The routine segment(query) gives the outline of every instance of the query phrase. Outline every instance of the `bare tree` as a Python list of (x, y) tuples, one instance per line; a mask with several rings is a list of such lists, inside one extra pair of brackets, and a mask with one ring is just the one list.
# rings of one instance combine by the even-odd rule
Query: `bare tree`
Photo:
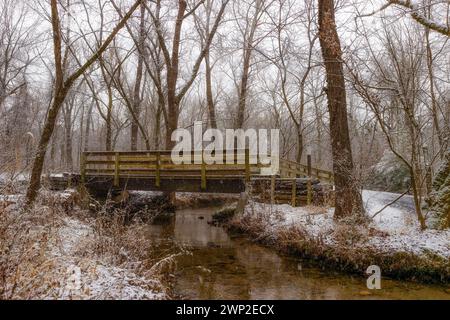
[[(306, 128), (304, 118), (306, 102), (306, 87), (307, 81), (312, 69), (318, 66), (313, 60), (314, 49), (315, 43), (318, 37), (318, 33), (314, 28), (314, 9), (311, 3), (306, 3), (304, 9), (298, 13), (293, 7), (291, 3), (283, 0), (279, 4), (277, 20), (272, 19), (275, 26), (276, 37), (276, 44), (274, 64), (278, 68), (280, 75), (280, 95), (284, 104), (289, 112), (289, 116), (294, 124), (297, 138), (297, 149), (295, 158), (298, 163), (301, 163), (304, 147), (304, 133)], [(306, 53), (303, 57), (299, 48), (293, 43), (296, 41), (294, 33), (298, 32), (298, 29), (288, 30), (291, 25), (298, 23), (299, 17), (306, 16), (304, 24), (307, 41), (303, 47), (306, 47)], [(285, 9), (288, 13), (282, 13)], [(295, 10), (295, 13), (291, 13), (291, 10)], [(305, 62), (304, 67), (301, 62)]]
[(36, 156), (34, 160), (30, 181), (27, 192), (27, 206), (31, 205), (34, 201), (40, 187), (41, 177), (47, 147), (54, 130), (56, 120), (60, 109), (70, 89), (78, 78), (100, 57), (126, 22), (141, 3), (141, 0), (136, 1), (124, 17), (119, 22), (97, 51), (91, 55), (83, 65), (66, 78), (62, 60), (62, 40), (60, 20), (58, 9), (58, 0), (51, 0), (51, 16), (53, 35), (53, 43), (55, 66), (55, 74), (54, 95), (52, 105), (48, 111), (47, 118), (41, 136), (37, 149)]
[[(188, 10), (188, 6), (186, 0), (179, 0), (178, 3), (177, 13), (173, 28), (172, 49), (170, 54), (169, 49), (169, 44), (166, 40), (162, 31), (161, 24), (161, 20), (155, 16), (150, 8), (147, 9), (153, 20), (158, 39), (163, 55), (165, 61), (165, 65), (167, 69), (166, 75), (167, 99), (166, 140), (166, 148), (170, 148), (173, 144), (171, 137), (172, 132), (177, 129), (180, 110), (180, 103), (194, 82), (206, 53), (209, 48), (220, 23), (229, 0), (222, 0), (222, 3), (210, 33), (196, 60), (189, 78), (184, 85), (177, 89), (179, 74), (179, 65), (181, 37), (183, 22), (196, 11), (203, 2), (202, 0), (193, 5), (192, 9)], [(157, 1), (157, 6), (160, 5), (160, 1)]]
[[(211, 48), (207, 47), (205, 54), (205, 76), (206, 100), (208, 111), (208, 116), (209, 124), (211, 128), (217, 128), (216, 109), (214, 95), (213, 97), (212, 79), (213, 63), (211, 63)], [(197, 30), (200, 35), (200, 40), (202, 48), (209, 37), (211, 26), (211, 20), (213, 12), (213, 8), (214, 0), (206, 0), (204, 5), (206, 14), (206, 21), (203, 23), (202, 19), (195, 14), (194, 13), (195, 22)]]
[(27, 10), (19, 1), (4, 0), (0, 5), (0, 18), (2, 22), (0, 29), (0, 111), (1, 113), (5, 99), (19, 91), (22, 86), (26, 85), (26, 81), (25, 74), (27, 69), (36, 57), (31, 56), (30, 51), (34, 42), (39, 40), (39, 35), (34, 34), (37, 23), (34, 22), (27, 26), (27, 21), (29, 21)]
[(268, 5), (265, 0), (253, 0), (249, 5), (249, 10), (247, 10), (244, 19), (239, 20), (244, 24), (240, 28), (242, 35), (242, 51), (242, 70), (240, 78), (238, 98), (238, 104), (235, 122), (235, 128), (242, 128), (245, 121), (248, 90), (248, 84), (251, 70), (253, 53), (256, 43), (262, 39), (256, 39), (256, 33), (258, 28), (261, 24), (261, 20)]
[[(381, 9), (383, 9), (390, 5), (396, 5), (403, 8), (410, 10), (410, 14), (413, 19), (424, 26), (430, 29), (440, 33), (447, 36), (450, 36), (450, 28), (447, 20), (446, 24), (435, 21), (425, 14), (420, 9), (419, 3), (414, 0), (388, 0), (388, 3)], [(441, 3), (445, 4), (445, 1), (434, 1), (438, 4)], [(428, 5), (430, 8), (433, 4), (432, 1)]]
[(131, 127), (131, 150), (137, 150), (137, 146), (139, 125), (138, 123), (139, 119), (141, 103), (141, 86), (143, 74), (144, 54), (144, 48), (146, 35), (145, 24), (145, 7), (142, 2), (140, 9), (140, 14), (139, 37), (138, 41), (137, 46), (139, 46), (139, 50), (137, 50), (138, 60), (137, 62), (136, 73), (132, 103), (132, 112), (134, 116), (132, 116)]
[(330, 117), (330, 130), (332, 145), (333, 167), (336, 191), (335, 208), (335, 217), (339, 219), (354, 216), (360, 216), (364, 214), (361, 195), (355, 176), (349, 132), (348, 126), (347, 111), (346, 90), (343, 69), (342, 55), (339, 37), (336, 30), (334, 0), (319, 0), (318, 4), (319, 37), (327, 78), (327, 85), (326, 92), (328, 99), (328, 106)]

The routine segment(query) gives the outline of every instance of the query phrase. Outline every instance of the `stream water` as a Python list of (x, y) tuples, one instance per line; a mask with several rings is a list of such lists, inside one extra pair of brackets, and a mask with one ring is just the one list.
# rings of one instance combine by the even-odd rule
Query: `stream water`
[(445, 287), (382, 279), (381, 290), (367, 290), (365, 278), (316, 268), (307, 261), (281, 255), (271, 249), (255, 244), (243, 237), (230, 237), (224, 229), (208, 224), (215, 210), (209, 207), (208, 209), (190, 209), (177, 211), (174, 219), (170, 223), (148, 226), (148, 236), (155, 242), (157, 254), (163, 256), (177, 251), (180, 245), (186, 248), (193, 254), (178, 257), (174, 283), (175, 294), (184, 299), (446, 299), (450, 299), (450, 289)]

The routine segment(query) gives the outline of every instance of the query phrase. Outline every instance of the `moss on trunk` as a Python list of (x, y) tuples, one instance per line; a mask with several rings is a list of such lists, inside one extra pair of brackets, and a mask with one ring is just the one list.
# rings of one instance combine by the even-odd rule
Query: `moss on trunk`
[(445, 229), (450, 227), (450, 149), (448, 149), (445, 156), (443, 163), (435, 177), (432, 187), (433, 188), (427, 201), (430, 207), (428, 223), (430, 228)]

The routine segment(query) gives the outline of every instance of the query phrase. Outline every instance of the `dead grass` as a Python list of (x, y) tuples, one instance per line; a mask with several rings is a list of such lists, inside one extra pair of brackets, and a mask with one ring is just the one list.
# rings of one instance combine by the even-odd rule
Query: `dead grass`
[[(147, 298), (151, 299), (169, 297), (170, 287), (163, 281), (174, 270), (176, 254), (159, 259), (152, 258), (152, 243), (145, 237), (144, 226), (139, 220), (124, 224), (125, 214), (120, 210), (106, 213), (106, 206), (97, 214), (79, 208), (80, 196), (74, 191), (58, 194), (43, 191), (38, 202), (32, 210), (26, 211), (21, 209), (20, 199), (13, 204), (0, 201), (0, 299), (72, 299)], [(66, 288), (72, 274), (68, 270), (73, 267), (79, 268), (83, 274), (83, 287), (81, 292), (68, 292)]]

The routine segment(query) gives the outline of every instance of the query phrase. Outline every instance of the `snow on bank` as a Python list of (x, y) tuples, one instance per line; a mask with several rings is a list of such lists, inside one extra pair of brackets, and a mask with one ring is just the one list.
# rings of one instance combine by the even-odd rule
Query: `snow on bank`
[(143, 300), (141, 299), (156, 300), (167, 299), (167, 295), (158, 288), (162, 287), (158, 280), (152, 279), (145, 279), (128, 270), (113, 266), (106, 265), (99, 260), (71, 258), (77, 256), (78, 251), (82, 249), (87, 242), (93, 237), (93, 231), (91, 227), (76, 219), (68, 218), (64, 218), (64, 225), (58, 231), (60, 241), (59, 250), (53, 253), (57, 256), (61, 254), (64, 259), (64, 263), (67, 267), (67, 270), (76, 273), (79, 269), (79, 279), (73, 278), (80, 283), (74, 287), (71, 285), (68, 290), (64, 290), (60, 298), (65, 299), (69, 298), (88, 299), (106, 299)]
[(384, 192), (364, 190), (362, 194), (365, 207), (368, 213), (371, 218), (374, 214), (379, 213), (374, 217), (374, 221), (378, 228), (384, 231), (400, 233), (410, 231), (412, 227), (414, 229), (420, 227), (414, 212), (414, 206), (412, 196), (408, 195), (405, 195), (392, 205), (385, 208), (385, 206), (400, 196), (399, 194)]
[[(62, 289), (57, 299), (104, 299), (137, 300), (156, 300), (167, 299), (166, 294), (158, 288), (162, 287), (158, 280), (143, 278), (128, 270), (113, 266), (108, 265), (99, 260), (93, 259), (88, 257), (84, 258), (79, 252), (83, 250), (84, 246), (94, 237), (92, 228), (79, 220), (66, 217), (63, 220), (63, 224), (58, 231), (58, 245), (51, 247), (51, 255), (55, 256), (63, 269), (65, 268), (66, 275), (60, 280)], [(45, 298), (50, 299), (54, 298), (51, 295)]]
[[(359, 243), (351, 244), (355, 246), (375, 249), (380, 252), (390, 253), (399, 252), (406, 252), (418, 255), (434, 254), (446, 259), (450, 259), (450, 230), (429, 230), (421, 231), (414, 213), (408, 210), (410, 199), (405, 198), (402, 203), (387, 208), (377, 215), (368, 227), (373, 230), (369, 236)], [(290, 226), (299, 226), (311, 237), (320, 238), (324, 244), (332, 245), (336, 243), (336, 224), (333, 219), (334, 208), (292, 207), (286, 204), (269, 206), (271, 205), (251, 202), (246, 209), (246, 214), (250, 216), (256, 213), (264, 213), (270, 221), (266, 227), (266, 233), (274, 234), (278, 231)], [(390, 193), (370, 191), (363, 191), (363, 198), (368, 214), (371, 216), (400, 195)]]
[(29, 180), (29, 175), (25, 173), (16, 173), (14, 174), (0, 173), (0, 183), (5, 182), (11, 181), (18, 182), (28, 182)]
[[(153, 300), (169, 299), (165, 287), (155, 276), (149, 272), (144, 276), (135, 273), (133, 268), (129, 268), (127, 263), (119, 265), (111, 264), (109, 256), (99, 255), (95, 252), (99, 239), (99, 234), (94, 230), (92, 221), (66, 215), (56, 207), (52, 209), (45, 205), (39, 204), (32, 213), (22, 212), (18, 204), (23, 201), (23, 195), (12, 195), (8, 196), (0, 196), (0, 207), (5, 221), (11, 223), (9, 228), (13, 234), (17, 235), (17, 239), (12, 243), (11, 255), (8, 260), (13, 261), (17, 260), (20, 272), (20, 276), (7, 276), (7, 288), (17, 287), (16, 292), (8, 297), (14, 299), (103, 299), (126, 300), (148, 299)], [(73, 196), (74, 191), (67, 191), (53, 194), (60, 202)], [(0, 252), (3, 244), (8, 247), (8, 243), (0, 243)], [(26, 258), (20, 258), (25, 252)], [(5, 240), (11, 239), (10, 235)], [(127, 256), (127, 251), (122, 253)]]
[[(450, 230), (435, 230), (429, 229), (421, 232), (417, 217), (415, 213), (413, 200), (412, 196), (405, 195), (394, 204), (386, 208), (376, 215), (372, 224), (374, 228), (388, 233), (390, 237), (375, 237), (371, 239), (371, 243), (378, 248), (383, 248), (398, 251), (402, 250), (418, 254), (427, 253), (433, 253), (448, 258), (450, 257)], [(400, 195), (393, 193), (363, 190), (363, 199), (366, 205), (366, 210), (371, 217), (386, 205), (396, 199)]]

